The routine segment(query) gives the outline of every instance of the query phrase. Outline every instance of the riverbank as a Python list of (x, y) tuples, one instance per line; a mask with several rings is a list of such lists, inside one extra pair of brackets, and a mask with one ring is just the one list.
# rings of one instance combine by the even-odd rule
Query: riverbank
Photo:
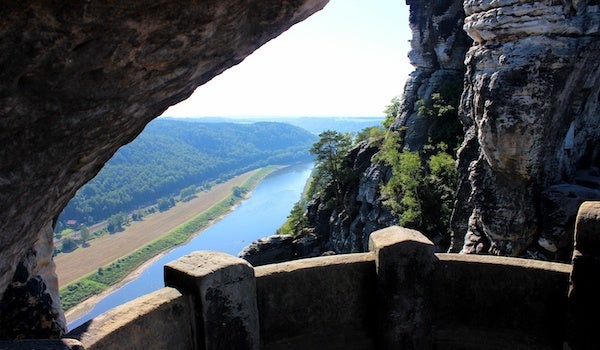
[[(64, 310), (68, 310), (81, 303), (85, 300), (89, 300), (87, 304), (93, 304), (89, 298), (101, 294), (107, 293), (131, 278), (135, 277), (132, 272), (137, 273), (141, 271), (140, 266), (146, 265), (148, 260), (156, 258), (175, 247), (185, 243), (228, 212), (244, 198), (240, 193), (249, 193), (264, 177), (281, 167), (273, 167), (264, 168), (242, 175), (243, 182), (233, 183), (229, 183), (227, 195), (200, 213), (196, 209), (194, 218), (189, 219), (182, 224), (182, 221), (177, 222), (175, 227), (170, 230), (163, 230), (161, 236), (149, 239), (143, 244), (139, 244), (118, 257), (112, 259), (110, 263), (99, 266), (92, 272), (67, 284), (63, 282), (60, 292)], [(95, 246), (99, 254), (114, 255), (113, 250), (121, 247), (119, 243), (113, 242), (100, 248), (92, 241), (90, 247), (80, 249), (84, 254), (88, 252)], [(128, 237), (126, 231), (110, 237)], [(166, 212), (177, 211), (177, 206)], [(57, 268), (60, 277), (62, 278), (61, 269)], [(57, 258), (62, 265), (64, 270), (64, 262)], [(151, 221), (147, 216), (144, 221)], [(69, 318), (74, 318), (71, 314), (69, 311)], [(80, 260), (78, 265), (83, 265)], [(129, 240), (124, 239), (123, 243)]]

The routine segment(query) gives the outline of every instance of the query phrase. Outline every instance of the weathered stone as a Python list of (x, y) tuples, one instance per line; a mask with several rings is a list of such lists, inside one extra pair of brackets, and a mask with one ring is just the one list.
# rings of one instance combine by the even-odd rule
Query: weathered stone
[(87, 350), (136, 349), (198, 349), (194, 336), (196, 326), (194, 318), (193, 302), (191, 297), (183, 295), (178, 291), (172, 288), (162, 288), (162, 289), (135, 299), (98, 316), (71, 331), (67, 336), (79, 340)]
[(292, 260), (295, 258), (295, 254), (293, 246), (293, 237), (288, 235), (272, 235), (253, 242), (242, 250), (238, 255), (239, 257), (244, 259), (254, 266), (258, 266)]
[(11, 282), (8, 286), (0, 303), (0, 339), (59, 338), (66, 332), (66, 321), (62, 310), (58, 293), (58, 281), (55, 271), (55, 267), (52, 257), (54, 249), (53, 242), (53, 231), (49, 222), (40, 232), (39, 238), (19, 264)]
[(134, 139), (149, 121), (159, 115), (168, 107), (188, 97), (196, 88), (242, 60), (260, 46), (323, 7), (328, 0), (291, 0), (272, 2), (258, 0), (198, 1), (182, 0), (156, 3), (152, 1), (121, 2), (117, 1), (64, 3), (37, 1), (4, 3), (0, 29), (0, 74), (0, 235), (2, 254), (0, 262), (0, 301), (19, 264), (34, 245), (43, 226), (52, 221), (83, 184), (93, 177), (118, 148)]
[(380, 348), (385, 349), (432, 349), (433, 343), (431, 335), (433, 314), (431, 294), (433, 283), (433, 275), (436, 259), (434, 254), (435, 250), (434, 244), (418, 231), (395, 226), (374, 232), (370, 237), (370, 250), (374, 252), (378, 279), (378, 306), (379, 316), (378, 320)]
[[(542, 225), (540, 195), (543, 190), (560, 183), (572, 183), (575, 171), (598, 164), (600, 132), (599, 124), (600, 112), (600, 34), (598, 27), (600, 9), (595, 2), (563, 2), (513, 0), (509, 1), (465, 1), (465, 10), (468, 16), (465, 20), (465, 28), (475, 42), (466, 57), (467, 71), (461, 109), (469, 127), (463, 146), (469, 152), (459, 153), (462, 172), (459, 199), (469, 201), (469, 206), (458, 205), (454, 228), (467, 228), (464, 244), (453, 244), (455, 251), (520, 256), (526, 255), (528, 249), (537, 244)], [(455, 238), (460, 240), (461, 232), (455, 232)]]
[(573, 184), (558, 184), (550, 187), (541, 193), (542, 231), (538, 240), (538, 245), (545, 250), (544, 254), (548, 259), (560, 261), (569, 261), (572, 255), (575, 220), (581, 204), (586, 201), (595, 200), (600, 200), (600, 189), (596, 189)]
[(208, 350), (241, 349), (259, 349), (259, 324), (256, 300), (256, 285), (253, 268), (248, 262), (224, 253), (209, 251), (200, 251), (185, 256), (165, 265), (165, 285), (176, 287), (193, 295), (198, 302), (198, 317), (197, 324), (203, 326), (203, 334), (198, 334), (198, 344), (204, 342), (204, 348)]
[(330, 350), (339, 349), (357, 350), (373, 349), (376, 328), (375, 311), (376, 290), (374, 262), (372, 253), (339, 255), (300, 260), (258, 267), (256, 269), (258, 302), (261, 325), (261, 348), (270, 350), (281, 349), (293, 350), (314, 349)]
[[(306, 215), (310, 227), (297, 234), (291, 241), (282, 241), (273, 246), (269, 240), (259, 245), (263, 247), (259, 251), (251, 247), (246, 250), (242, 256), (255, 264), (282, 261), (278, 258), (271, 261), (269, 255), (292, 255), (288, 260), (319, 256), (328, 251), (339, 253), (362, 252), (367, 250), (369, 235), (376, 230), (398, 222), (384, 206), (376, 195), (382, 173), (377, 167), (371, 170), (371, 159), (377, 150), (376, 146), (362, 141), (358, 146), (353, 149), (344, 161), (347, 179), (342, 188), (343, 198), (340, 205), (332, 209), (330, 203), (336, 199), (315, 197), (307, 203)], [(269, 253), (269, 249), (274, 249), (279, 252)], [(264, 249), (267, 245), (273, 248)]]
[(440, 92), (441, 87), (454, 86), (456, 96), (460, 95), (464, 69), (464, 56), (471, 42), (462, 29), (464, 14), (461, 1), (428, 2), (416, 1), (406, 1), (410, 6), (410, 24), (413, 35), (409, 57), (416, 69), (410, 76), (406, 83), (398, 116), (393, 124), (392, 129), (402, 134), (404, 147), (413, 150), (420, 150), (427, 142), (432, 133), (439, 125), (434, 121), (418, 116), (418, 101), (431, 99), (431, 94)]
[(570, 314), (569, 331), (569, 344), (573, 350), (600, 348), (600, 339), (597, 335), (597, 323), (592, 321), (600, 312), (600, 282), (598, 278), (600, 271), (600, 202), (584, 202), (579, 210), (575, 229), (575, 248), (572, 261), (573, 267), (570, 279), (569, 298), (569, 310)]
[[(407, 148), (411, 150), (419, 150), (427, 143), (432, 135), (442, 128), (442, 122), (429, 120), (418, 115), (418, 101), (431, 99), (432, 94), (452, 90), (453, 98), (458, 99), (461, 91), (464, 71), (464, 55), (470, 45), (471, 41), (462, 29), (464, 16), (461, 0), (437, 2), (407, 1), (410, 6), (410, 23), (413, 34), (409, 56), (416, 69), (409, 78), (405, 86), (397, 118), (393, 122), (391, 131), (400, 133), (403, 144), (398, 145), (398, 149)], [(344, 192), (342, 203), (335, 208), (325, 204), (338, 200), (330, 197), (314, 198), (308, 203), (307, 216), (311, 228), (310, 233), (315, 235), (322, 245), (321, 252), (331, 250), (339, 253), (368, 251), (369, 237), (376, 230), (398, 224), (398, 216), (392, 213), (390, 208), (384, 204), (380, 192), (380, 186), (392, 177), (391, 168), (373, 159), (373, 155), (378, 151), (379, 145), (370, 145), (365, 142), (356, 147), (347, 158), (349, 180)], [(453, 120), (453, 126), (460, 130), (459, 120)]]

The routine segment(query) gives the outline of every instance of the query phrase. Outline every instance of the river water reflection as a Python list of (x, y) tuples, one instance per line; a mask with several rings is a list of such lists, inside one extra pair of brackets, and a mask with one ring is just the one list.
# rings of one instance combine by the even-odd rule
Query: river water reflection
[(312, 169), (313, 163), (308, 163), (288, 167), (277, 171), (266, 177), (255, 189), (250, 198), (241, 203), (236, 209), (220, 220), (206, 229), (187, 244), (174, 249), (147, 267), (138, 277), (99, 301), (87, 314), (69, 323), (68, 328), (72, 329), (108, 310), (140, 296), (158, 290), (164, 286), (163, 275), (163, 266), (169, 262), (197, 250), (216, 250), (237, 256), (242, 249), (256, 239), (273, 234), (286, 219), (294, 203), (298, 201)]

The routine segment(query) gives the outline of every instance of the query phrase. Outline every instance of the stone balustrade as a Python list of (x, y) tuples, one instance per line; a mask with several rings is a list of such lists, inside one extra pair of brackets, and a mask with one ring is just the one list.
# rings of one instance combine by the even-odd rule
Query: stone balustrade
[(598, 315), (600, 288), (597, 278), (600, 267), (600, 203), (588, 203), (581, 206), (576, 227), (576, 243), (573, 265), (502, 257), (454, 254), (435, 254), (433, 244), (417, 231), (398, 227), (390, 227), (371, 234), (369, 253), (327, 256), (262, 266), (254, 268), (244, 260), (218, 252), (204, 251), (192, 253), (165, 266), (165, 288), (134, 300), (93, 319), (73, 330), (61, 341), (20, 341), (0, 343), (0, 349), (117, 349), (287, 349), (497, 349), (502, 348), (535, 349), (579, 349), (600, 348), (594, 338), (594, 324), (586, 322), (590, 315)]

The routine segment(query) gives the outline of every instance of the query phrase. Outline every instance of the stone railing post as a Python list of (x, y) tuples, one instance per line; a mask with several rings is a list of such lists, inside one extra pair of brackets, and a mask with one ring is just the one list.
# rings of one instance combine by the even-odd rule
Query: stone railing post
[(370, 237), (369, 248), (375, 255), (378, 284), (378, 348), (383, 349), (425, 350), (432, 349), (432, 316), (433, 308), (431, 298), (435, 259), (433, 243), (418, 231), (395, 226), (374, 232)]
[(600, 339), (598, 332), (597, 318), (600, 313), (600, 202), (585, 202), (579, 207), (575, 228), (575, 243), (572, 261), (572, 270), (570, 278), (569, 299), (569, 344), (573, 350), (586, 349), (600, 349)]
[(197, 343), (200, 349), (217, 350), (259, 349), (259, 326), (256, 293), (256, 283), (253, 267), (246, 261), (224, 253), (209, 251), (201, 251), (187, 255), (167, 264), (164, 269), (166, 285), (192, 294), (196, 301), (196, 321)]

